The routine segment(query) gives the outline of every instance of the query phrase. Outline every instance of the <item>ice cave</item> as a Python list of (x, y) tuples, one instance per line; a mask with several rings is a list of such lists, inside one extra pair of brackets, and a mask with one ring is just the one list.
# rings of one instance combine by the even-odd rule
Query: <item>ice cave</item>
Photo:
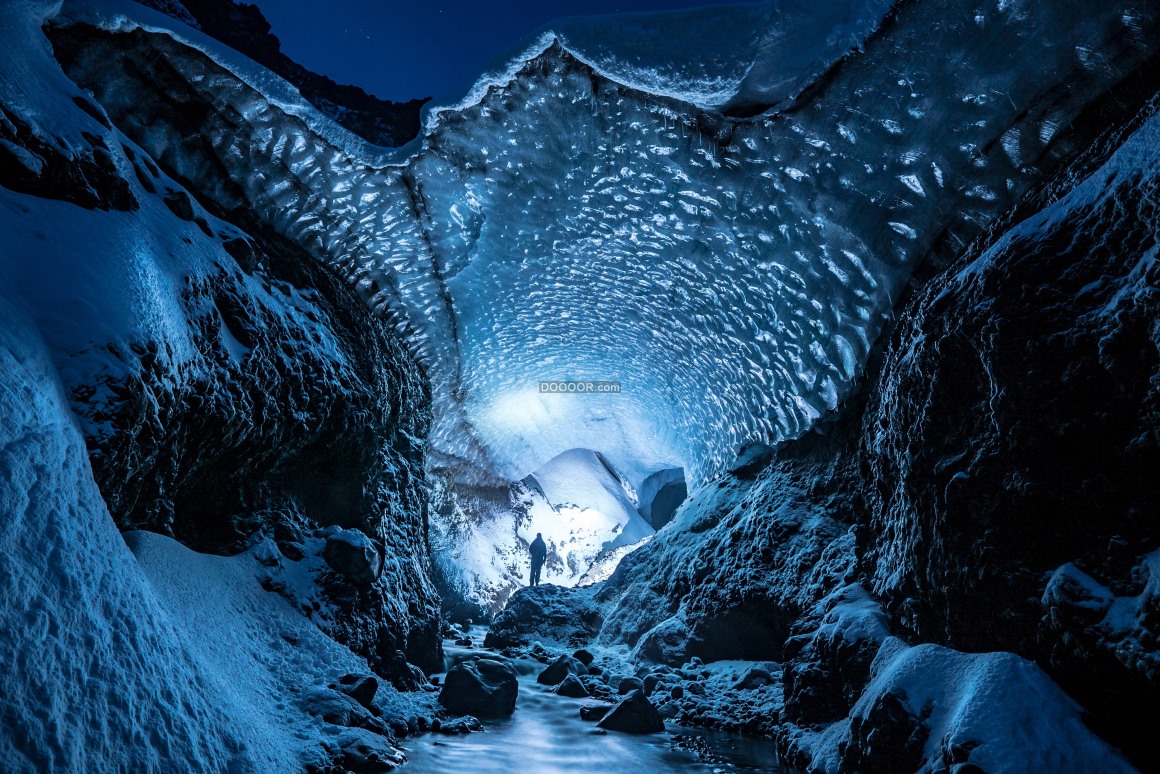
[[(430, 3), (445, 24), (407, 65), (418, 78), (440, 58), (465, 69), (452, 93), (388, 95), (323, 71), (364, 43), (325, 32), (353, 24), (367, 42), (419, 12), (368, 0), (286, 4), (275, 0), (0, 0), (0, 664), (0, 772), (716, 772), (989, 774), (1160, 771), (1160, 326), (1160, 4), (1153, 0), (639, 0), (610, 5), (544, 0), (531, 32), (521, 6), (469, 4), (496, 23), (473, 29), (467, 3)], [(490, 65), (468, 60), (467, 42), (488, 53)]]

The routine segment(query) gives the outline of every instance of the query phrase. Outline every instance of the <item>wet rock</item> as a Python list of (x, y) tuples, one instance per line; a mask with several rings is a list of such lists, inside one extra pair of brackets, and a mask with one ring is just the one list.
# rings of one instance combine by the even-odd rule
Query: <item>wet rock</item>
[(588, 721), (597, 721), (606, 716), (608, 712), (612, 709), (612, 705), (604, 704), (588, 704), (581, 706), (579, 713), (581, 719)]
[(585, 649), (577, 649), (571, 656), (590, 668), (594, 660), (594, 655), (589, 651)]
[(672, 699), (682, 699), (685, 695), (685, 691), (684, 687), (680, 685), (677, 685), (672, 687), (670, 691), (670, 695)]
[(450, 712), (482, 718), (496, 718), (507, 717), (514, 711), (518, 690), (517, 672), (510, 665), (493, 659), (481, 658), (459, 663), (447, 673), (439, 700)]
[(432, 728), (432, 730), (442, 734), (449, 735), (463, 734), (480, 731), (483, 727), (479, 719), (474, 716), (470, 715), (452, 719), (441, 721), (438, 728)]
[(309, 713), (332, 725), (349, 728), (361, 728), (377, 734), (387, 734), (388, 730), (385, 724), (365, 707), (347, 694), (328, 688), (309, 689), (303, 696), (303, 707)]
[(661, 678), (656, 674), (649, 674), (642, 680), (642, 688), (647, 695), (651, 695), (656, 688)]
[(578, 676), (588, 671), (581, 662), (569, 656), (565, 655), (560, 657), (537, 676), (537, 683), (551, 686), (560, 684), (569, 676)]
[(618, 695), (626, 695), (632, 691), (643, 689), (643, 683), (640, 679), (633, 677), (622, 679), (617, 688)]
[(347, 674), (339, 679), (340, 690), (347, 694), (361, 705), (369, 710), (373, 710), (373, 702), (379, 686), (377, 678), (371, 675), (363, 675)]
[(597, 677), (602, 677), (606, 671), (598, 666), (594, 665), (588, 667), (588, 674)]
[(382, 558), (376, 546), (364, 533), (357, 529), (343, 529), (327, 537), (323, 556), (330, 567), (354, 584), (365, 585), (373, 583), (378, 577), (382, 569)]
[(579, 678), (574, 675), (569, 675), (556, 687), (556, 693), (561, 696), (576, 698), (584, 698), (589, 696), (589, 692)]
[(617, 703), (598, 724), (600, 728), (638, 734), (658, 733), (665, 731), (664, 720), (641, 690), (634, 690)]
[(387, 738), (358, 729), (349, 729), (343, 731), (338, 740), (338, 751), (334, 761), (340, 770), (357, 774), (379, 774), (392, 771), (406, 760), (404, 756), (392, 746)]

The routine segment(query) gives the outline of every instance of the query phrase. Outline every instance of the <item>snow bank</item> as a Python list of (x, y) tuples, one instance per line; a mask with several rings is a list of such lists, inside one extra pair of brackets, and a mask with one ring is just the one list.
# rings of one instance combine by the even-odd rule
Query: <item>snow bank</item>
[[(882, 707), (887, 695), (897, 697), (903, 707), (927, 729), (920, 772), (938, 771), (960, 756), (989, 773), (1043, 771), (1072, 772), (1134, 772), (1133, 768), (1114, 750), (1088, 730), (1081, 719), (1082, 711), (1036, 664), (1009, 653), (966, 654), (934, 645), (908, 646), (893, 637), (884, 643), (872, 666), (872, 680), (851, 713), (851, 724), (864, 723), (868, 734), (875, 728), (875, 709)], [(820, 770), (833, 772), (839, 769), (838, 749), (851, 730), (843, 722), (826, 733), (846, 737), (824, 747), (814, 763)]]
[(270, 733), (269, 720), (235, 702), (228, 688), (199, 658), (198, 632), (185, 629), (155, 592), (119, 535), (92, 480), (85, 445), (71, 415), (46, 348), (27, 318), (14, 310), (11, 300), (0, 299), (0, 466), (0, 552), (5, 604), (0, 609), (0, 659), (6, 666), (5, 688), (0, 698), (0, 762), (7, 771), (133, 769), (265, 770), (296, 766), (294, 740)]

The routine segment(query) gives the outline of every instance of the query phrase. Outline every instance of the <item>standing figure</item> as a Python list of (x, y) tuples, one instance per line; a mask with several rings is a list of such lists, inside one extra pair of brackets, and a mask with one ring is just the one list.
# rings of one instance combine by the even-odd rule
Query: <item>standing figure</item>
[(537, 533), (535, 540), (530, 545), (531, 567), (530, 586), (539, 586), (541, 569), (544, 563), (546, 556), (546, 545), (542, 538), (541, 534)]

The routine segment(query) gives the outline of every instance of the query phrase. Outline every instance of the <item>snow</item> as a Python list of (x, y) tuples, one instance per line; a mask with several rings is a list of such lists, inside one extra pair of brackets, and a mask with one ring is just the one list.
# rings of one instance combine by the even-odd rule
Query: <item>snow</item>
[(272, 739), (261, 719), (235, 703), (198, 657), (198, 632), (184, 629), (157, 594), (118, 534), (93, 481), (83, 440), (73, 422), (53, 365), (34, 324), (7, 299), (0, 296), (0, 434), (0, 510), (7, 515), (0, 525), (1, 574), (6, 602), (0, 609), (0, 658), (6, 666), (5, 689), (0, 697), (0, 761), (6, 771), (195, 768), (203, 770), (252, 770), (293, 766), (293, 739)]
[[(125, 540), (158, 597), (180, 631), (190, 638), (193, 657), (209, 685), (250, 726), (249, 741), (275, 760), (275, 752), (290, 770), (300, 767), (305, 759), (323, 763), (319, 751), (335, 729), (325, 730), (310, 710), (310, 700), (345, 674), (371, 674), (367, 663), (330, 639), (280, 595), (264, 590), (259, 582), (264, 569), (257, 559), (261, 550), (228, 558), (195, 553), (166, 537), (146, 532), (125, 533)], [(425, 699), (424, 694), (400, 694), (388, 684), (380, 684), (375, 703), (395, 717), (414, 715)]]
[[(9, 771), (187, 770), (244, 771), (296, 770), (329, 761), (324, 752), (362, 732), (327, 725), (312, 713), (304, 691), (325, 696), (328, 684), (345, 672), (370, 673), (367, 663), (333, 641), (282, 597), (261, 588), (259, 561), (272, 547), (259, 542), (254, 554), (229, 558), (202, 556), (156, 534), (120, 536), (93, 479), (84, 437), (99, 441), (104, 431), (100, 409), (112, 397), (102, 385), (127, 377), (126, 369), (145, 367), (138, 358), (117, 355), (143, 343), (155, 344), (160, 390), (203, 377), (206, 365), (195, 343), (194, 317), (212, 318), (211, 300), (188, 297), (189, 285), (235, 265), (222, 243), (243, 235), (192, 205), (213, 236), (171, 212), (163, 198), (182, 187), (146, 165), (141, 169), (157, 193), (142, 188), (134, 166), (148, 155), (117, 131), (108, 129), (72, 102), (83, 94), (60, 70), (39, 27), (60, 3), (13, 2), (0, 15), (0, 102), (65, 158), (88, 158), (101, 143), (140, 206), (130, 211), (96, 210), (0, 188), (0, 514), (0, 577), (6, 596), (0, 611), (0, 658), (7, 668), (0, 704), (0, 768)], [(239, 276), (256, 303), (309, 332), (320, 353), (341, 356), (308, 294)], [(404, 698), (385, 687), (381, 707), (388, 717), (415, 715), (426, 694)], [(288, 597), (311, 601), (316, 593), (310, 566), (285, 574)], [(239, 360), (248, 352), (223, 322), (219, 330), (226, 353)], [(67, 397), (86, 390), (85, 416), (74, 416)]]
[[(942, 751), (978, 743), (970, 752), (970, 762), (987, 772), (1064, 771), (1134, 772), (1118, 753), (1089, 731), (1081, 719), (1082, 709), (1035, 664), (1010, 653), (961, 653), (936, 645), (908, 646), (896, 637), (886, 640), (872, 664), (872, 679), (850, 716), (864, 718), (886, 692), (898, 696), (915, 717), (930, 712), (925, 722), (931, 731), (924, 751), (926, 759), (920, 772), (938, 771), (943, 764)], [(821, 745), (822, 756), (813, 762), (821, 771), (838, 771), (837, 744)], [(834, 725), (824, 733), (830, 737), (848, 732), (847, 722)]]

